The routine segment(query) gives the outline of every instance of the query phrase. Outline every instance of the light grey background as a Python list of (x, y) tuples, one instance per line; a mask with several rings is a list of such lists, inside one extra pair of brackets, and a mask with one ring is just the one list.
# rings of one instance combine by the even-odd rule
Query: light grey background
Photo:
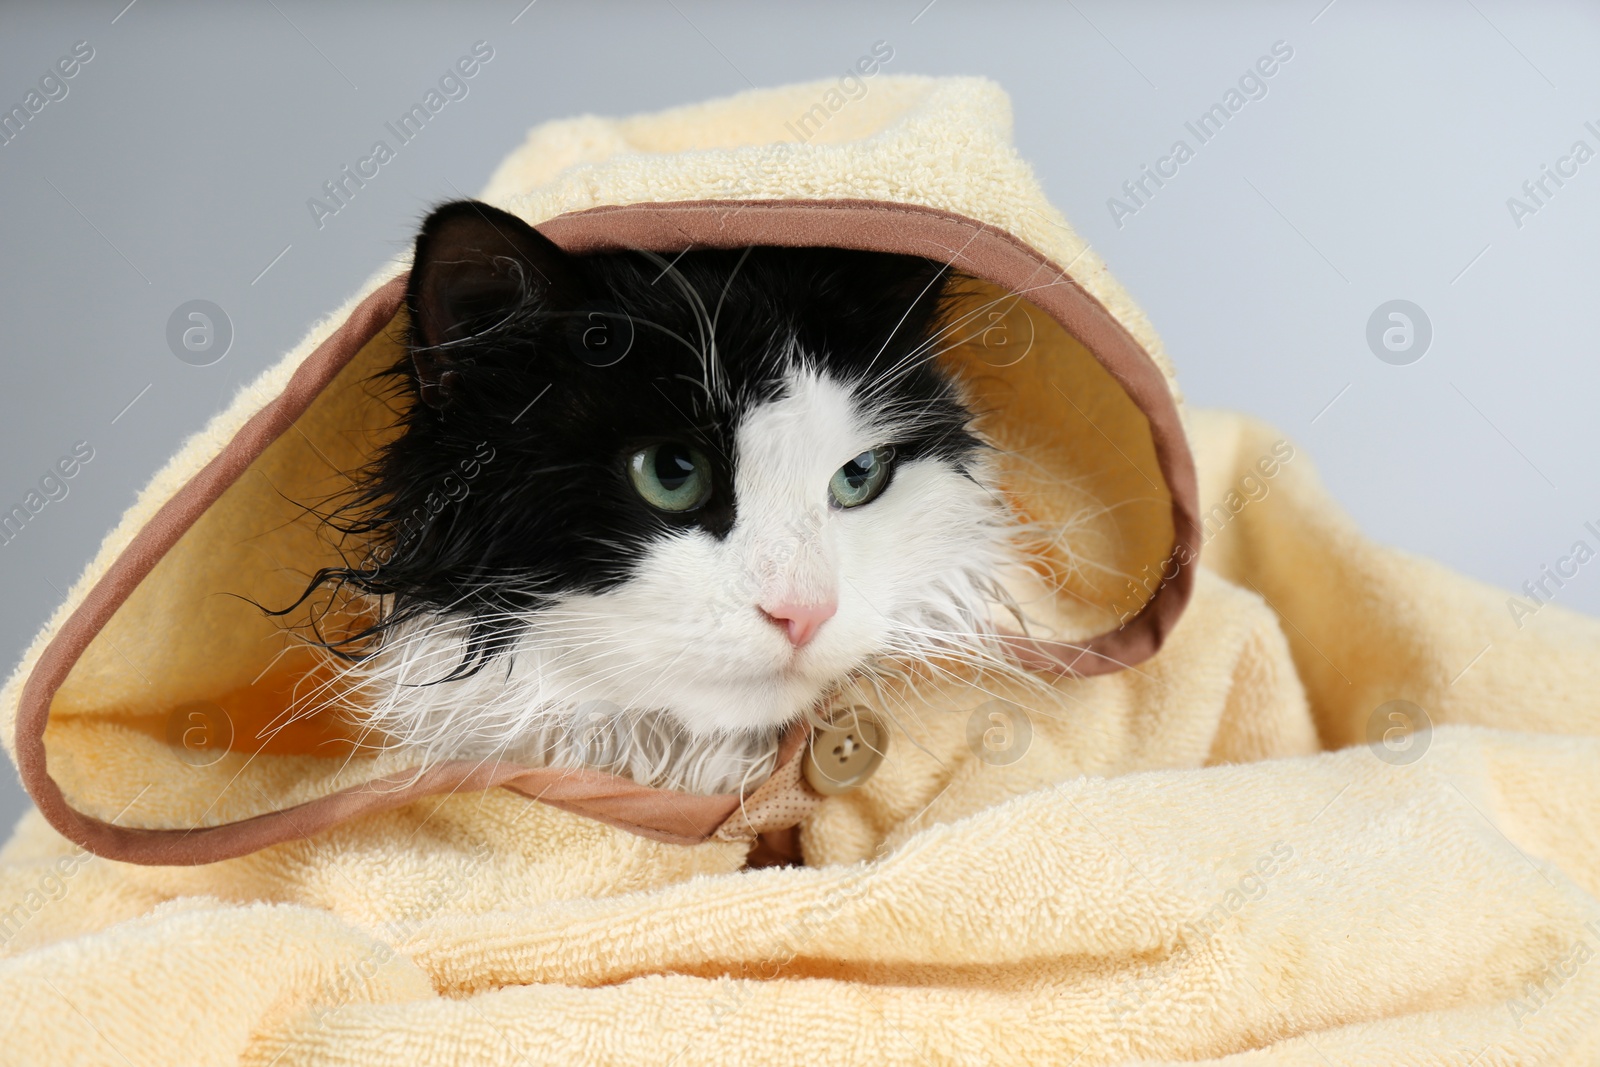
[[(631, 113), (784, 82), (837, 76), (880, 40), (894, 49), (888, 72), (990, 75), (1013, 94), (1017, 142), (1051, 195), (1143, 304), (1164, 336), (1192, 403), (1240, 408), (1274, 422), (1305, 447), (1338, 497), (1370, 534), (1503, 586), (1520, 587), (1600, 518), (1595, 338), (1600, 159), (1589, 161), (1518, 228), (1506, 203), (1581, 138), (1600, 151), (1600, 63), (1600, 13), (1591, 5), (1472, 0), (1169, 4), (1092, 0), (1044, 5), (951, 0), (758, 6), (672, 0), (588, 6), (557, 0), (419, 6), (112, 1), (0, 9), (0, 105), (9, 110), (76, 41), (89, 41), (95, 56), (0, 154), (0, 360), (0, 506), (18, 502), (77, 440), (90, 442), (96, 456), (0, 555), (0, 649), (14, 661), (143, 483), (187, 436), (408, 240), (430, 204), (476, 190), (532, 123), (582, 112)], [(363, 191), (319, 229), (305, 203), (480, 39), (495, 58)], [(1267, 87), (1134, 215), (1115, 225), (1106, 202), (1177, 139), (1279, 40), (1294, 50)], [(192, 298), (224, 307), (236, 330), (230, 352), (211, 367), (180, 363), (165, 343), (168, 315)], [(1433, 322), (1432, 348), (1412, 366), (1382, 363), (1365, 343), (1368, 315), (1391, 298), (1415, 301)], [(1600, 610), (1600, 566), (1559, 592), (1566, 605)], [(10, 773), (0, 773), (0, 818), (8, 822), (26, 804)]]

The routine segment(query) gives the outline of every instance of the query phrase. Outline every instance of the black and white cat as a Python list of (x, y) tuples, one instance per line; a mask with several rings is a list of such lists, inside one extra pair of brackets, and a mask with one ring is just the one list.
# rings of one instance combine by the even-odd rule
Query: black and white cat
[[(847, 682), (894, 658), (996, 659), (988, 621), (1013, 552), (1013, 520), (993, 484), (992, 458), (956, 385), (936, 366), (948, 269), (919, 257), (827, 249), (689, 250), (671, 259), (644, 251), (570, 256), (512, 214), (466, 200), (437, 209), (420, 230), (408, 292), (409, 353), (390, 373), (404, 414), (398, 436), (381, 451), (333, 522), (375, 548), (360, 565), (320, 572), (312, 584), (341, 587), (372, 607), (373, 626), (337, 643), (368, 724), (429, 760), (469, 757), (562, 766), (599, 765), (646, 783), (699, 792), (726, 792), (765, 775), (784, 729)], [(439, 509), (441, 486), (462, 487)]]

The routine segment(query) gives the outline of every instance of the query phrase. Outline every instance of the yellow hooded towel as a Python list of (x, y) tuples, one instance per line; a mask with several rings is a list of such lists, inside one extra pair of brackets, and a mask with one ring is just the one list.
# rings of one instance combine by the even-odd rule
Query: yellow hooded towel
[(861, 709), (886, 757), (836, 790), (815, 788), (840, 719), (791, 730), (771, 778), (740, 794), (690, 797), (591, 771), (456, 762), (416, 768), (401, 749), (361, 746), (335, 715), (288, 716), (316, 662), (253, 603), (287, 602), (339, 551), (295, 501), (327, 498), (385, 439), (395, 417), (365, 384), (401, 350), (406, 262), (393, 262), (185, 445), (131, 508), (9, 679), (2, 701), (5, 742), (36, 805), (0, 854), (0, 1060), (44, 1064), (1028, 1063), (1591, 1064), (1600, 1047), (1600, 624), (1553, 606), (1509, 611), (1506, 595), (1364, 539), (1329, 501), (1293, 443), (1238, 415), (1185, 411), (1153, 328), (1042, 193), (1011, 145), (1008, 99), (988, 80), (877, 76), (860, 99), (833, 99), (828, 83), (790, 86), (618, 121), (589, 117), (540, 125), (497, 171), (481, 198), (523, 218), (569, 252), (817, 245), (916, 254), (946, 262), (965, 279), (967, 329), (943, 357), (981, 413), (976, 429), (1001, 456), (1005, 501), (1043, 535), (1031, 541), (1024, 595), (1037, 625), (1006, 639), (1026, 678), (982, 678), (942, 664), (906, 664), (902, 688)]

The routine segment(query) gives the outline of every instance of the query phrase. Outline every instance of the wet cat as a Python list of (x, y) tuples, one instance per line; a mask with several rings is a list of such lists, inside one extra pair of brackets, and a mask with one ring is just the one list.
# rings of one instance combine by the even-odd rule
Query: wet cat
[(389, 374), (403, 422), (331, 522), (372, 547), (364, 560), (314, 577), (370, 604), (372, 625), (326, 644), (346, 658), (368, 724), (429, 760), (459, 757), (607, 768), (643, 782), (700, 792), (723, 792), (765, 775), (783, 730), (845, 681), (887, 659), (982, 651), (998, 573), (1010, 557), (1010, 517), (993, 487), (990, 457), (957, 386), (937, 365), (951, 271), (922, 257), (819, 248), (690, 249), (671, 258), (641, 251), (569, 255), (517, 217), (474, 201), (443, 205), (421, 227), (407, 294), (409, 349)]

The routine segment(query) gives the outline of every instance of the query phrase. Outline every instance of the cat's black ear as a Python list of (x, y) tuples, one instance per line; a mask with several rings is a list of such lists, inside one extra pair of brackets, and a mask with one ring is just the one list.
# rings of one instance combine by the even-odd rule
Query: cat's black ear
[(477, 201), (458, 201), (441, 206), (428, 217), (419, 234), (406, 295), (411, 324), (412, 356), (422, 400), (432, 407), (444, 407), (460, 372), (451, 354), (451, 344), (493, 326), (530, 300), (554, 307), (571, 307), (580, 301), (581, 285), (578, 267), (563, 250), (518, 217)]

